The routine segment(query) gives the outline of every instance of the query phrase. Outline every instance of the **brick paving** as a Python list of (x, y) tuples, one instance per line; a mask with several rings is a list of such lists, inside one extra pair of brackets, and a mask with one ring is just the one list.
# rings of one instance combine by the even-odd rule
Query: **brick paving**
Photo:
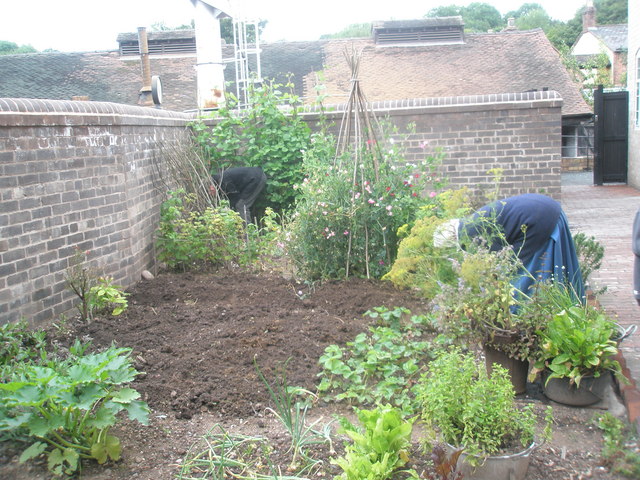
[[(625, 328), (640, 323), (640, 308), (633, 297), (632, 290), (633, 261), (634, 257), (631, 251), (631, 233), (634, 216), (640, 205), (640, 191), (627, 185), (617, 184), (593, 186), (591, 173), (577, 175), (573, 174), (563, 175), (561, 202), (569, 221), (572, 233), (583, 232), (588, 235), (592, 235), (606, 248), (601, 268), (593, 274), (590, 282), (595, 292), (606, 286), (606, 292), (598, 296), (599, 304)], [(640, 383), (640, 332), (636, 332), (621, 343), (621, 363), (632, 380), (632, 386), (621, 386), (623, 396), (630, 420), (640, 427), (640, 394), (638, 390)]]

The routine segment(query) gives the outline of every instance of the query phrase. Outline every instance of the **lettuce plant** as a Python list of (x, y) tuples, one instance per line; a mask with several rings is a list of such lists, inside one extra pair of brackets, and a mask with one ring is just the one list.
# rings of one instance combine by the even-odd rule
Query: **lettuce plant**
[(346, 444), (344, 456), (330, 462), (342, 468), (343, 473), (335, 478), (339, 480), (359, 480), (363, 479), (382, 480), (389, 478), (399, 468), (405, 465), (408, 460), (408, 450), (411, 443), (412, 421), (404, 420), (399, 410), (387, 405), (370, 410), (355, 410), (362, 427), (357, 427), (345, 418), (341, 419), (342, 432), (350, 438), (352, 443)]

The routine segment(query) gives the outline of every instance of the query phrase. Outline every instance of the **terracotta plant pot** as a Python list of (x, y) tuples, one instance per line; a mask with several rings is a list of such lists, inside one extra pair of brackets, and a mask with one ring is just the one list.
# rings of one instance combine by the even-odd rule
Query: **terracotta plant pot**
[(527, 377), (529, 368), (529, 362), (516, 359), (510, 357), (502, 351), (498, 350), (493, 347), (488, 345), (484, 345), (483, 348), (485, 356), (485, 360), (488, 373), (490, 374), (492, 370), (492, 366), (495, 362), (507, 369), (516, 394), (522, 394), (526, 392)]
[(607, 385), (611, 380), (611, 376), (607, 371), (598, 377), (583, 377), (578, 388), (575, 384), (571, 384), (569, 378), (552, 378), (547, 382), (550, 372), (545, 370), (542, 374), (543, 390), (544, 394), (550, 399), (559, 403), (571, 406), (586, 406), (594, 404), (600, 401), (604, 398), (604, 392)]

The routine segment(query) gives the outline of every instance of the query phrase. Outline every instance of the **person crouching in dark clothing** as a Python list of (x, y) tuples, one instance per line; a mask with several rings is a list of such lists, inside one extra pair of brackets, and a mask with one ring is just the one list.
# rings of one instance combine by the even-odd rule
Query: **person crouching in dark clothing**
[(265, 189), (267, 178), (261, 167), (233, 167), (212, 176), (215, 188), (229, 200), (231, 208), (240, 214), (245, 223), (251, 222), (251, 209), (259, 194)]

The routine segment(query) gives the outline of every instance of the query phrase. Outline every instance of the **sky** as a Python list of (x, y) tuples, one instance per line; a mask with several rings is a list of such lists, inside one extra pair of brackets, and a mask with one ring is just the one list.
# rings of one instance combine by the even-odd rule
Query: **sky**
[[(119, 33), (136, 33), (138, 27), (146, 27), (150, 31), (153, 24), (164, 23), (168, 28), (190, 23), (194, 16), (194, 8), (191, 0), (0, 0), (0, 40), (12, 42), (20, 45), (30, 45), (39, 51), (52, 49), (64, 52), (116, 50), (118, 46), (116, 39)], [(323, 34), (336, 33), (351, 24), (383, 20), (402, 20), (422, 18), (431, 8), (446, 5), (466, 6), (473, 1), (491, 4), (502, 14), (520, 7), (526, 0), (292, 0), (224, 0), (247, 13), (239, 15), (252, 20), (256, 19), (269, 21), (260, 39), (265, 42), (315, 40)], [(584, 6), (585, 0), (527, 0), (532, 3), (539, 3), (553, 19), (566, 21), (572, 18), (577, 10)]]

